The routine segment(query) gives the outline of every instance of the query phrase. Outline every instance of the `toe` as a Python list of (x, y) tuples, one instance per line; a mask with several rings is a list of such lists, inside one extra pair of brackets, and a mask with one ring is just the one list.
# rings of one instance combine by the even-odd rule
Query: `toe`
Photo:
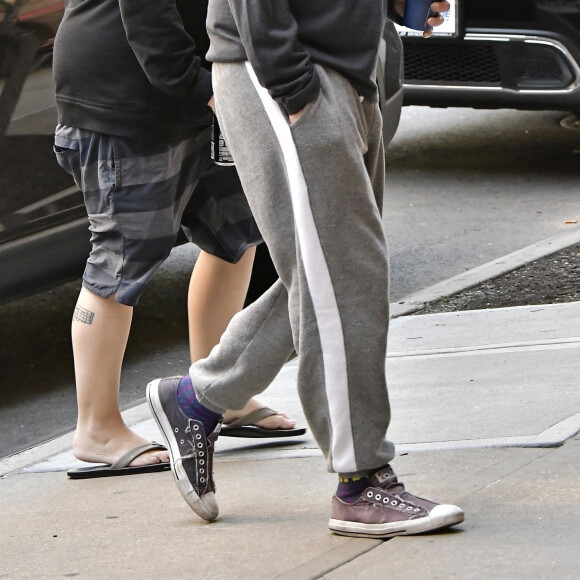
[(259, 427), (270, 429), (290, 429), (294, 427), (296, 422), (288, 418), (284, 413), (279, 412), (275, 415), (270, 416), (261, 420), (256, 423)]
[(129, 465), (134, 467), (169, 462), (169, 451), (155, 451), (151, 452), (145, 453), (135, 458)]

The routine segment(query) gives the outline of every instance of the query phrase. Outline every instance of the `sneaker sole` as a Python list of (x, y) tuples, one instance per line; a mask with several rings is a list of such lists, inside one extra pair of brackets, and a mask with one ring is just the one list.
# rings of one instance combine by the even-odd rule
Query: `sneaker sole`
[(162, 379), (157, 379), (147, 384), (146, 396), (152, 415), (164, 439), (170, 455), (171, 467), (178, 489), (188, 505), (198, 516), (207, 521), (214, 521), (219, 516), (219, 509), (214, 492), (206, 493), (200, 498), (193, 487), (182, 464), (182, 460), (177, 441), (173, 435), (173, 429), (163, 409), (159, 396), (158, 388)]
[(376, 524), (368, 524), (357, 522), (329, 519), (329, 529), (338, 535), (373, 538), (387, 538), (402, 535), (414, 535), (450, 527), (462, 523), (464, 519), (464, 512), (456, 506), (439, 505), (432, 510), (429, 516), (403, 522), (399, 522)]

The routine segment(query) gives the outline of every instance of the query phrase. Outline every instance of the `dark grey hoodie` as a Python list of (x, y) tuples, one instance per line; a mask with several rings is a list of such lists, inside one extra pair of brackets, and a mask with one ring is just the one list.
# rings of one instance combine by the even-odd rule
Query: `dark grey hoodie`
[(211, 111), (207, 104), (212, 94), (211, 73), (203, 67), (202, 57), (208, 45), (205, 27), (207, 0), (66, 0), (64, 16), (55, 39), (53, 68), (56, 86), (56, 101), (60, 123), (103, 133), (143, 139), (153, 139), (171, 142), (191, 136), (211, 123)]
[(288, 114), (296, 113), (317, 96), (320, 83), (312, 63), (318, 63), (332, 68), (347, 78), (359, 94), (372, 101), (377, 101), (377, 89), (375, 81), (375, 70), (379, 44), (391, 2), (387, 0), (210, 0), (207, 25), (211, 43), (207, 59), (213, 62), (232, 62), (249, 60), (261, 84), (267, 88)]

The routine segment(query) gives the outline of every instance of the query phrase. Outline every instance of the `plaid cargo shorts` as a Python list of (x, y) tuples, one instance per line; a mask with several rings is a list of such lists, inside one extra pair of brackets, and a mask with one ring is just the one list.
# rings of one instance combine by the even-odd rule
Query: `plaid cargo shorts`
[(88, 216), (92, 247), (83, 276), (83, 285), (92, 292), (105, 298), (114, 294), (117, 302), (132, 306), (136, 304), (144, 286), (172, 250), (181, 226), (188, 238), (206, 252), (233, 263), (237, 262), (248, 248), (263, 241), (253, 218), (235, 168), (215, 165), (209, 158), (210, 142), (209, 128), (190, 138), (173, 144), (152, 143), (60, 125), (56, 129), (54, 150), (60, 165), (73, 176), (76, 184), (83, 193)]

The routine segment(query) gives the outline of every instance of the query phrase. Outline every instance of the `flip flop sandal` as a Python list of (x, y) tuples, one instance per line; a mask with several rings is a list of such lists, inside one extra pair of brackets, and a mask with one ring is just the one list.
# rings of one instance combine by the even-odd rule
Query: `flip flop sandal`
[(163, 471), (170, 469), (170, 462), (163, 462), (140, 466), (128, 466), (137, 457), (148, 451), (157, 450), (166, 450), (165, 446), (153, 441), (153, 442), (141, 445), (130, 450), (123, 455), (111, 465), (100, 465), (70, 469), (67, 472), (68, 477), (72, 479), (85, 479), (103, 477), (117, 476), (156, 472)]
[(270, 429), (257, 426), (255, 423), (267, 417), (272, 416), (277, 414), (277, 412), (267, 407), (263, 407), (250, 412), (220, 428), (220, 436), (252, 438), (272, 438), (291, 437), (303, 435), (307, 432), (305, 428), (278, 429)]

